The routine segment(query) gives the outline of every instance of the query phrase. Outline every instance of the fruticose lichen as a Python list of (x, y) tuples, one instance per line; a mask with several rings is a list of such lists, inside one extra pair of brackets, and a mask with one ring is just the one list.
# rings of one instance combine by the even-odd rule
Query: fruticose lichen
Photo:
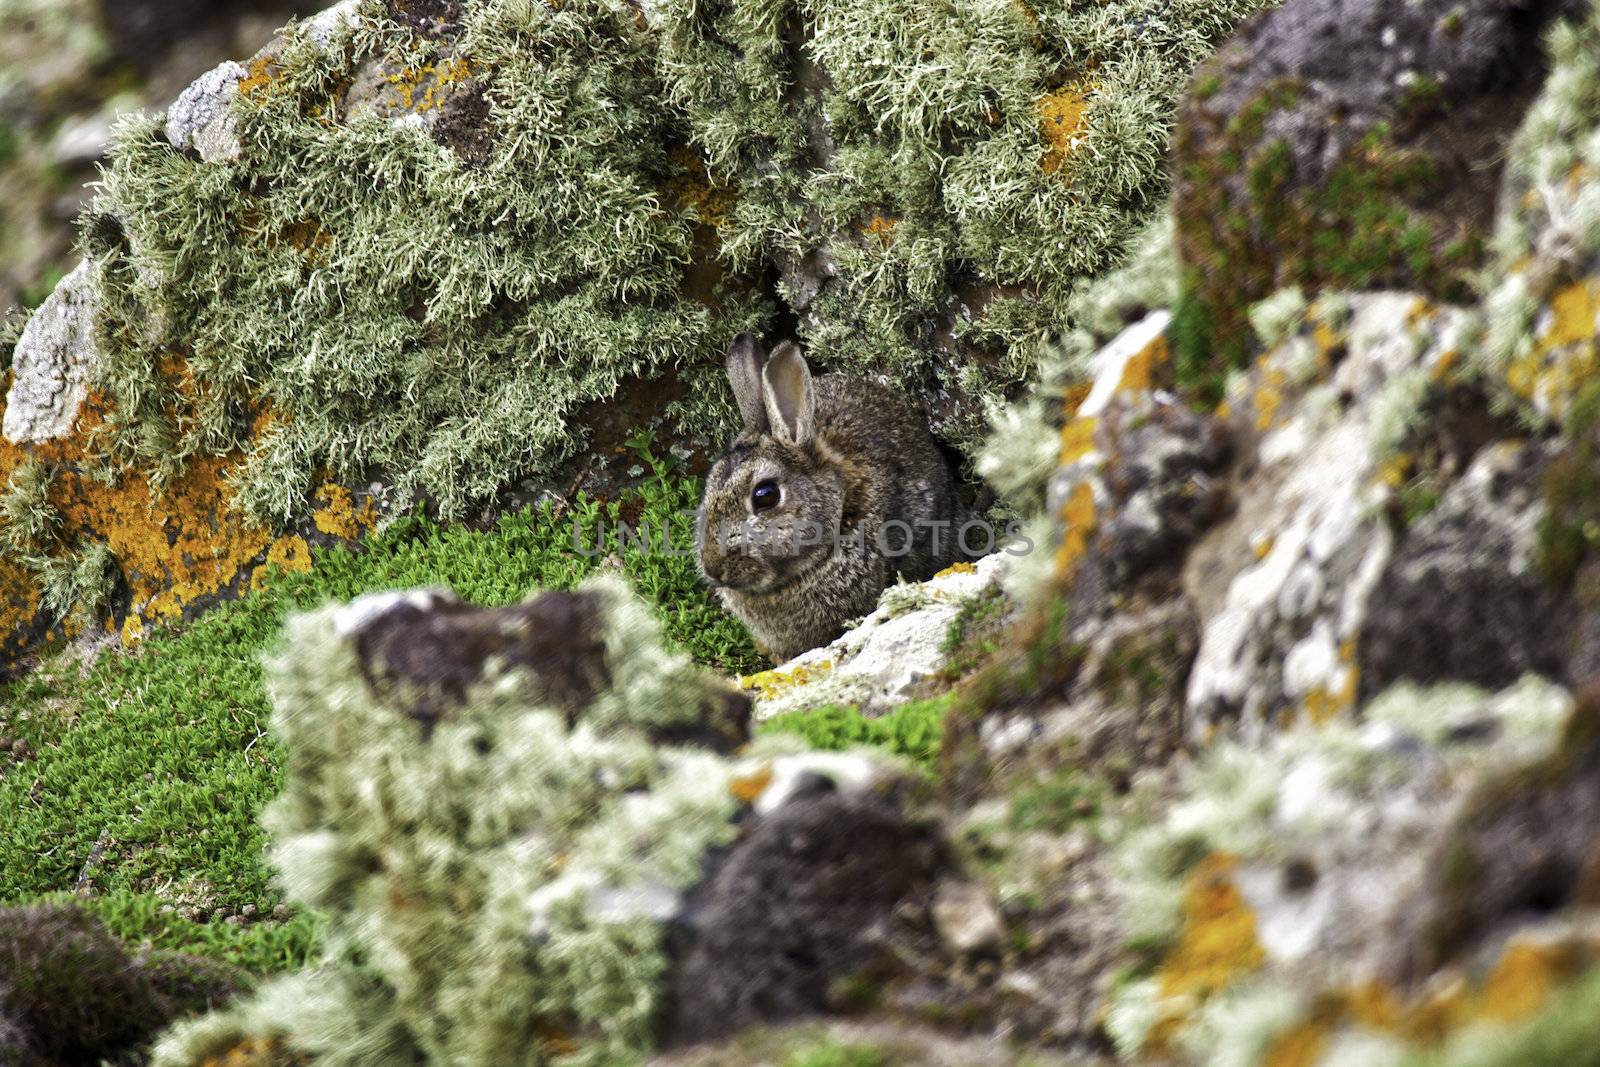
[[(284, 792), (263, 817), (288, 895), (327, 916), (324, 966), (274, 981), (243, 1005), (178, 1028), (157, 1048), (157, 1065), (192, 1067), (250, 1041), (267, 1041), (321, 1064), (619, 1064), (638, 1059), (656, 1041), (668, 966), (667, 922), (680, 911), (683, 894), (702, 880), (708, 851), (735, 840), (737, 813), (774, 810), (812, 767), (806, 756), (785, 755), (781, 741), (735, 761), (707, 748), (657, 741), (724, 715), (737, 694), (662, 645), (657, 624), (616, 578), (589, 581), (563, 603), (595, 604), (594, 633), (553, 633), (576, 648), (526, 667), (471, 651), (475, 622), (464, 622), (467, 645), (452, 645), (434, 629), (429, 671), (464, 653), (476, 679), (457, 702), (418, 704), (441, 694), (389, 675), (373, 628), (386, 612), (449, 611), (433, 593), (384, 594), (295, 618), (270, 669), (275, 728), (288, 749)], [(606, 683), (572, 706), (560, 680), (598, 677)], [(848, 772), (871, 779), (873, 762), (853, 756)], [(404, 666), (412, 639), (402, 638), (396, 662)], [(434, 617), (443, 628), (460, 614)]]

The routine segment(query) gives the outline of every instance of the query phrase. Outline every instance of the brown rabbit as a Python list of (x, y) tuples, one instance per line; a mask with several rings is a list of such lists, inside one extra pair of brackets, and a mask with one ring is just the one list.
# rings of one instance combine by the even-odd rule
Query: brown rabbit
[(953, 562), (967, 558), (957, 534), (974, 516), (959, 498), (957, 478), (924, 422), (904, 398), (877, 383), (834, 373), (814, 379), (797, 345), (784, 341), (768, 357), (755, 336), (745, 332), (732, 341), (725, 367), (743, 420), (743, 430), (709, 472), (696, 526), (699, 567), (726, 607), (746, 624), (765, 654), (780, 662), (834, 639), (851, 620), (872, 611), (882, 591), (898, 578), (922, 581)]

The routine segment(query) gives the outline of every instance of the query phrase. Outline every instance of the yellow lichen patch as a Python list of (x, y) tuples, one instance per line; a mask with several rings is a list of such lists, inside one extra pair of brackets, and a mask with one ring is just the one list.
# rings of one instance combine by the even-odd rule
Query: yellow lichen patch
[(1430, 377), (1433, 382), (1440, 383), (1450, 381), (1462, 362), (1462, 353), (1457, 349), (1452, 348), (1439, 356), (1430, 371)]
[(1541, 340), (1546, 349), (1594, 341), (1600, 328), (1600, 284), (1591, 279), (1576, 283), (1557, 292), (1551, 300), (1553, 321), (1550, 329)]
[(954, 563), (933, 575), (935, 579), (957, 574), (975, 574), (977, 570), (975, 563), (961, 561)]
[(1483, 1018), (1506, 1023), (1524, 1022), (1538, 1014), (1555, 990), (1583, 966), (1583, 954), (1566, 944), (1545, 944), (1521, 937), (1508, 944), (1497, 964), (1484, 981), (1477, 996), (1478, 1014)]
[(1250, 547), (1256, 561), (1262, 561), (1270, 554), (1275, 544), (1275, 536), (1263, 534), (1257, 533), (1250, 538)]
[(752, 773), (732, 778), (729, 783), (729, 792), (735, 799), (744, 804), (753, 804), (770, 785), (774, 775), (771, 763), (763, 763)]
[(1319, 1062), (1328, 1045), (1329, 1029), (1327, 1022), (1314, 1020), (1296, 1025), (1273, 1039), (1269, 1044), (1261, 1060), (1261, 1067), (1312, 1067)]
[(1117, 391), (1121, 393), (1148, 392), (1154, 387), (1156, 368), (1170, 361), (1170, 348), (1165, 334), (1159, 334), (1125, 363)]
[(1564, 417), (1576, 397), (1600, 372), (1600, 279), (1591, 278), (1565, 287), (1550, 298), (1551, 322), (1532, 349), (1512, 362), (1506, 372), (1506, 384), (1518, 395), (1532, 402), (1546, 414), (1557, 419)]
[(1315, 347), (1317, 367), (1325, 372), (1332, 364), (1332, 355), (1341, 343), (1339, 335), (1331, 325), (1323, 321), (1319, 321), (1312, 330), (1312, 340)]
[(1094, 437), (1097, 427), (1097, 420), (1091, 417), (1073, 419), (1064, 426), (1060, 433), (1061, 446), (1059, 462), (1063, 464), (1073, 462), (1089, 454), (1094, 449)]
[(319, 532), (348, 541), (356, 541), (376, 526), (378, 518), (373, 499), (365, 498), (358, 507), (353, 492), (345, 486), (331, 482), (320, 486), (314, 495), (313, 522)]
[(1162, 997), (1206, 997), (1223, 990), (1242, 978), (1260, 969), (1266, 957), (1256, 935), (1256, 917), (1233, 881), (1233, 873), (1238, 863), (1235, 857), (1225, 854), (1213, 854), (1201, 862), (1188, 878), (1183, 893), (1183, 927), (1177, 942), (1164, 959), (1157, 977)]
[(40, 605), (40, 595), (31, 573), (20, 563), (4, 555), (0, 555), (0, 646), (4, 646), (28, 628), (38, 616)]
[(1093, 382), (1081, 382), (1068, 387), (1064, 390), (1063, 401), (1063, 414), (1064, 420), (1069, 422), (1077, 416), (1078, 410), (1091, 393), (1093, 388)]
[(834, 664), (831, 660), (825, 660), (812, 664), (801, 664), (787, 670), (769, 670), (746, 676), (742, 676), (737, 680), (741, 688), (757, 691), (761, 699), (771, 700), (792, 689), (822, 678), (832, 671)]
[(255, 100), (266, 95), (273, 83), (277, 80), (279, 69), (275, 61), (269, 57), (258, 57), (248, 64), (246, 77), (238, 84), (237, 91), (248, 99)]
[(299, 1067), (310, 1062), (305, 1056), (291, 1051), (280, 1040), (273, 1038), (249, 1037), (221, 1053), (208, 1056), (200, 1062), (200, 1067)]
[(1259, 432), (1265, 432), (1273, 427), (1278, 413), (1284, 402), (1284, 392), (1288, 383), (1288, 377), (1281, 368), (1271, 362), (1263, 362), (1260, 366), (1260, 381), (1251, 402), (1256, 413), (1255, 429)]
[(1392, 489), (1398, 489), (1404, 486), (1410, 476), (1415, 464), (1414, 457), (1405, 453), (1400, 453), (1386, 459), (1380, 464), (1376, 473), (1376, 479), (1379, 484)]
[(886, 248), (892, 243), (895, 229), (900, 220), (892, 216), (874, 214), (862, 227), (864, 233), (876, 237), (882, 246)]
[(1041, 134), (1047, 146), (1039, 166), (1047, 173), (1054, 174), (1061, 171), (1074, 151), (1084, 142), (1088, 124), (1089, 97), (1095, 88), (1094, 83), (1083, 82), (1069, 84), (1042, 97), (1034, 104)]
[(1058, 579), (1066, 580), (1072, 576), (1078, 563), (1087, 552), (1089, 542), (1096, 520), (1096, 514), (1093, 487), (1087, 482), (1081, 482), (1073, 487), (1061, 509), (1060, 518), (1063, 527), (1060, 544), (1056, 551), (1055, 570)]
[(309, 546), (303, 537), (296, 535), (287, 535), (276, 538), (268, 549), (263, 563), (251, 573), (250, 588), (259, 591), (269, 582), (273, 567), (288, 573), (303, 573), (311, 571), (312, 563)]
[(439, 109), (460, 86), (472, 77), (471, 62), (458, 58), (436, 63), (430, 63), (417, 67), (406, 67), (385, 76), (385, 82), (391, 87), (393, 105), (403, 111), (422, 114)]
[(1325, 725), (1355, 705), (1359, 678), (1359, 669), (1356, 663), (1356, 643), (1354, 639), (1348, 639), (1340, 644), (1337, 674), (1338, 681), (1333, 685), (1318, 686), (1304, 698), (1303, 707), (1307, 720), (1317, 726)]
[(233, 494), (225, 479), (243, 457), (192, 458), (183, 474), (160, 491), (152, 491), (146, 478), (136, 472), (122, 472), (109, 485), (75, 470), (64, 471), (53, 490), (51, 499), (63, 516), (63, 536), (67, 544), (79, 538), (104, 541), (119, 562), (132, 590), (134, 610), (149, 620), (178, 617), (195, 600), (228, 589), (246, 565), (271, 545), (269, 533), (245, 519), (233, 506)]

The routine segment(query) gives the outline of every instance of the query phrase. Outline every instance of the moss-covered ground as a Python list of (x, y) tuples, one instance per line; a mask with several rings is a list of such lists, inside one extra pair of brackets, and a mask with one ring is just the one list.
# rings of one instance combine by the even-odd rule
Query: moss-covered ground
[[(731, 673), (754, 669), (760, 661), (741, 626), (714, 605), (697, 575), (690, 547), (698, 483), (651, 459), (645, 483), (609, 504), (580, 498), (563, 510), (552, 504), (503, 517), (490, 529), (442, 528), (426, 519), (404, 519), (370, 538), (363, 549), (317, 550), (307, 573), (279, 573), (258, 591), (215, 609), (185, 628), (160, 630), (133, 653), (105, 652), (85, 671), (63, 654), (23, 679), (0, 687), (0, 730), (30, 754), (0, 764), (0, 903), (78, 891), (114, 931), (134, 942), (221, 956), (262, 971), (295, 966), (312, 951), (316, 923), (311, 917), (269, 918), (282, 901), (262, 856), (261, 808), (279, 790), (282, 752), (267, 728), (268, 712), (261, 662), (289, 612), (384, 589), (446, 584), (471, 601), (491, 606), (516, 601), (538, 588), (568, 587), (602, 566), (616, 566), (654, 606), (668, 637), (706, 665)], [(615, 544), (618, 520), (653, 531), (651, 545)], [(661, 551), (661, 529), (671, 529), (676, 555)]]

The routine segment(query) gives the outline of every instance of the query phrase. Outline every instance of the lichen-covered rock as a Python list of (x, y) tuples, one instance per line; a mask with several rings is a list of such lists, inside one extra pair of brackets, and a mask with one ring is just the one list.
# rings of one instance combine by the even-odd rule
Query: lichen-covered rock
[[(825, 11), (759, 11), (747, 0), (705, 4), (343, 2), (242, 61), (221, 64), (185, 89), (164, 115), (134, 116), (117, 128), (106, 177), (82, 228), (96, 286), (94, 335), (106, 351), (98, 387), (108, 454), (99, 465), (165, 484), (196, 463), (226, 460), (234, 504), (272, 537), (306, 517), (319, 485), (385, 483), (400, 509), (427, 505), (450, 519), (557, 486), (614, 487), (623, 443), (645, 429), (700, 463), (732, 425), (715, 360), (736, 331), (793, 322), (817, 358), (917, 395), (947, 443), (974, 445), (986, 405), (1027, 378), (1039, 342), (1070, 321), (1074, 282), (1110, 267), (1165, 181), (1160, 160), (1170, 109), (1193, 64), (1261, 0), (1214, 0), (1156, 11), (1144, 0), (1119, 0), (1088, 10), (1065, 0), (931, 12), (849, 0)], [(41, 584), (93, 545), (95, 537), (30, 546)], [(128, 14), (126, 40), (168, 23)]]
[(25, 444), (65, 437), (73, 430), (90, 381), (103, 359), (96, 336), (95, 297), (91, 281), (91, 263), (81, 263), (56, 289), (30, 319), (11, 356), (12, 380), (5, 396), (1, 432), (11, 444)]
[[(1013, 555), (1041, 549), (1022, 540), (1007, 538), (1007, 546), (972, 563), (959, 563), (924, 583), (903, 583), (885, 590), (876, 609), (830, 644), (803, 654), (772, 669), (742, 678), (741, 685), (755, 697), (755, 717), (764, 720), (788, 711), (831, 705), (856, 705), (869, 714), (881, 713), (914, 697), (938, 676), (949, 660), (948, 636), (952, 625), (963, 610), (984, 596), (1002, 596), (1000, 584)], [(980, 536), (995, 538), (996, 530), (985, 522), (971, 533), (975, 546)]]
[(1197, 76), (1185, 105), (1176, 140), (1178, 180), (1174, 204), (1179, 252), (1184, 263), (1186, 356), (1239, 364), (1246, 357), (1245, 311), (1285, 285), (1349, 290), (1408, 288), (1446, 300), (1470, 295), (1469, 272), (1481, 263), (1490, 232), (1507, 145), (1549, 69), (1540, 36), (1554, 19), (1584, 15), (1588, 0), (1546, 0), (1517, 4), (1428, 0), (1397, 6), (1377, 0), (1292, 0), (1253, 19)]
[[(1501, 1010), (1489, 965), (1472, 971), (1455, 987), (1433, 965), (1411, 972), (1419, 894), (1440, 875), (1438, 855), (1456, 818), (1468, 805), (1473, 783), (1489, 782), (1496, 772), (1549, 759), (1573, 706), (1565, 690), (1531, 678), (1492, 697), (1464, 686), (1394, 689), (1363, 708), (1363, 723), (1293, 728), (1257, 745), (1227, 743), (1209, 751), (1179, 800), (1154, 827), (1131, 837), (1119, 856), (1134, 931), (1168, 946), (1154, 977), (1121, 989), (1112, 1010), (1112, 1031), (1125, 1054), (1142, 1047), (1216, 1049), (1216, 1041), (1254, 1054), (1230, 1062), (1271, 1062), (1267, 1050), (1302, 1023), (1324, 1026), (1327, 1039), (1308, 1062), (1332, 1062), (1335, 1031), (1364, 1031), (1394, 1045), (1447, 1032)], [(1516, 930), (1548, 932), (1574, 951), (1591, 939), (1575, 927), (1501, 910), (1496, 946)], [(1247, 1032), (1237, 1032), (1247, 1004), (1258, 1007)], [(1487, 965), (1507, 959), (1492, 948)]]
[(1240, 720), (1253, 729), (1289, 713), (1321, 721), (1352, 706), (1360, 684), (1356, 653), (1371, 600), (1394, 550), (1395, 534), (1381, 507), (1391, 489), (1382, 472), (1381, 441), (1391, 393), (1454, 360), (1463, 315), (1405, 294), (1383, 294), (1324, 301), (1266, 356), (1234, 395), (1237, 419), (1255, 436), (1250, 476), (1239, 488), (1237, 515), (1198, 545), (1185, 564), (1185, 582), (1202, 616), (1202, 639), (1188, 694), (1189, 730), (1199, 740), (1223, 723)]
[(775, 1021), (829, 1006), (834, 985), (882, 956), (880, 938), (900, 900), (931, 876), (940, 854), (930, 829), (906, 817), (892, 787), (901, 775), (889, 760), (806, 754), (778, 743), (724, 757), (746, 734), (748, 700), (662, 646), (656, 623), (614, 578), (498, 610), (472, 609), (439, 592), (381, 594), (296, 619), (272, 672), (276, 727), (288, 749), (285, 791), (265, 816), (289, 896), (327, 915), (328, 960), (322, 969), (273, 982), (249, 1002), (176, 1031), (163, 1041), (155, 1062), (192, 1067), (246, 1039), (275, 1042), (318, 1063), (602, 1064), (644, 1054), (669, 1033), (710, 1037), (747, 1022)]
[(1568, 681), (1575, 654), (1575, 626), (1581, 610), (1569, 590), (1552, 581), (1540, 563), (1539, 530), (1547, 512), (1544, 493), (1548, 454), (1538, 447), (1505, 443), (1489, 447), (1431, 510), (1413, 523), (1382, 571), (1372, 595), (1356, 652), (1363, 693), (1374, 694), (1403, 679), (1424, 683), (1454, 679), (1488, 687), (1504, 686), (1529, 672)]

